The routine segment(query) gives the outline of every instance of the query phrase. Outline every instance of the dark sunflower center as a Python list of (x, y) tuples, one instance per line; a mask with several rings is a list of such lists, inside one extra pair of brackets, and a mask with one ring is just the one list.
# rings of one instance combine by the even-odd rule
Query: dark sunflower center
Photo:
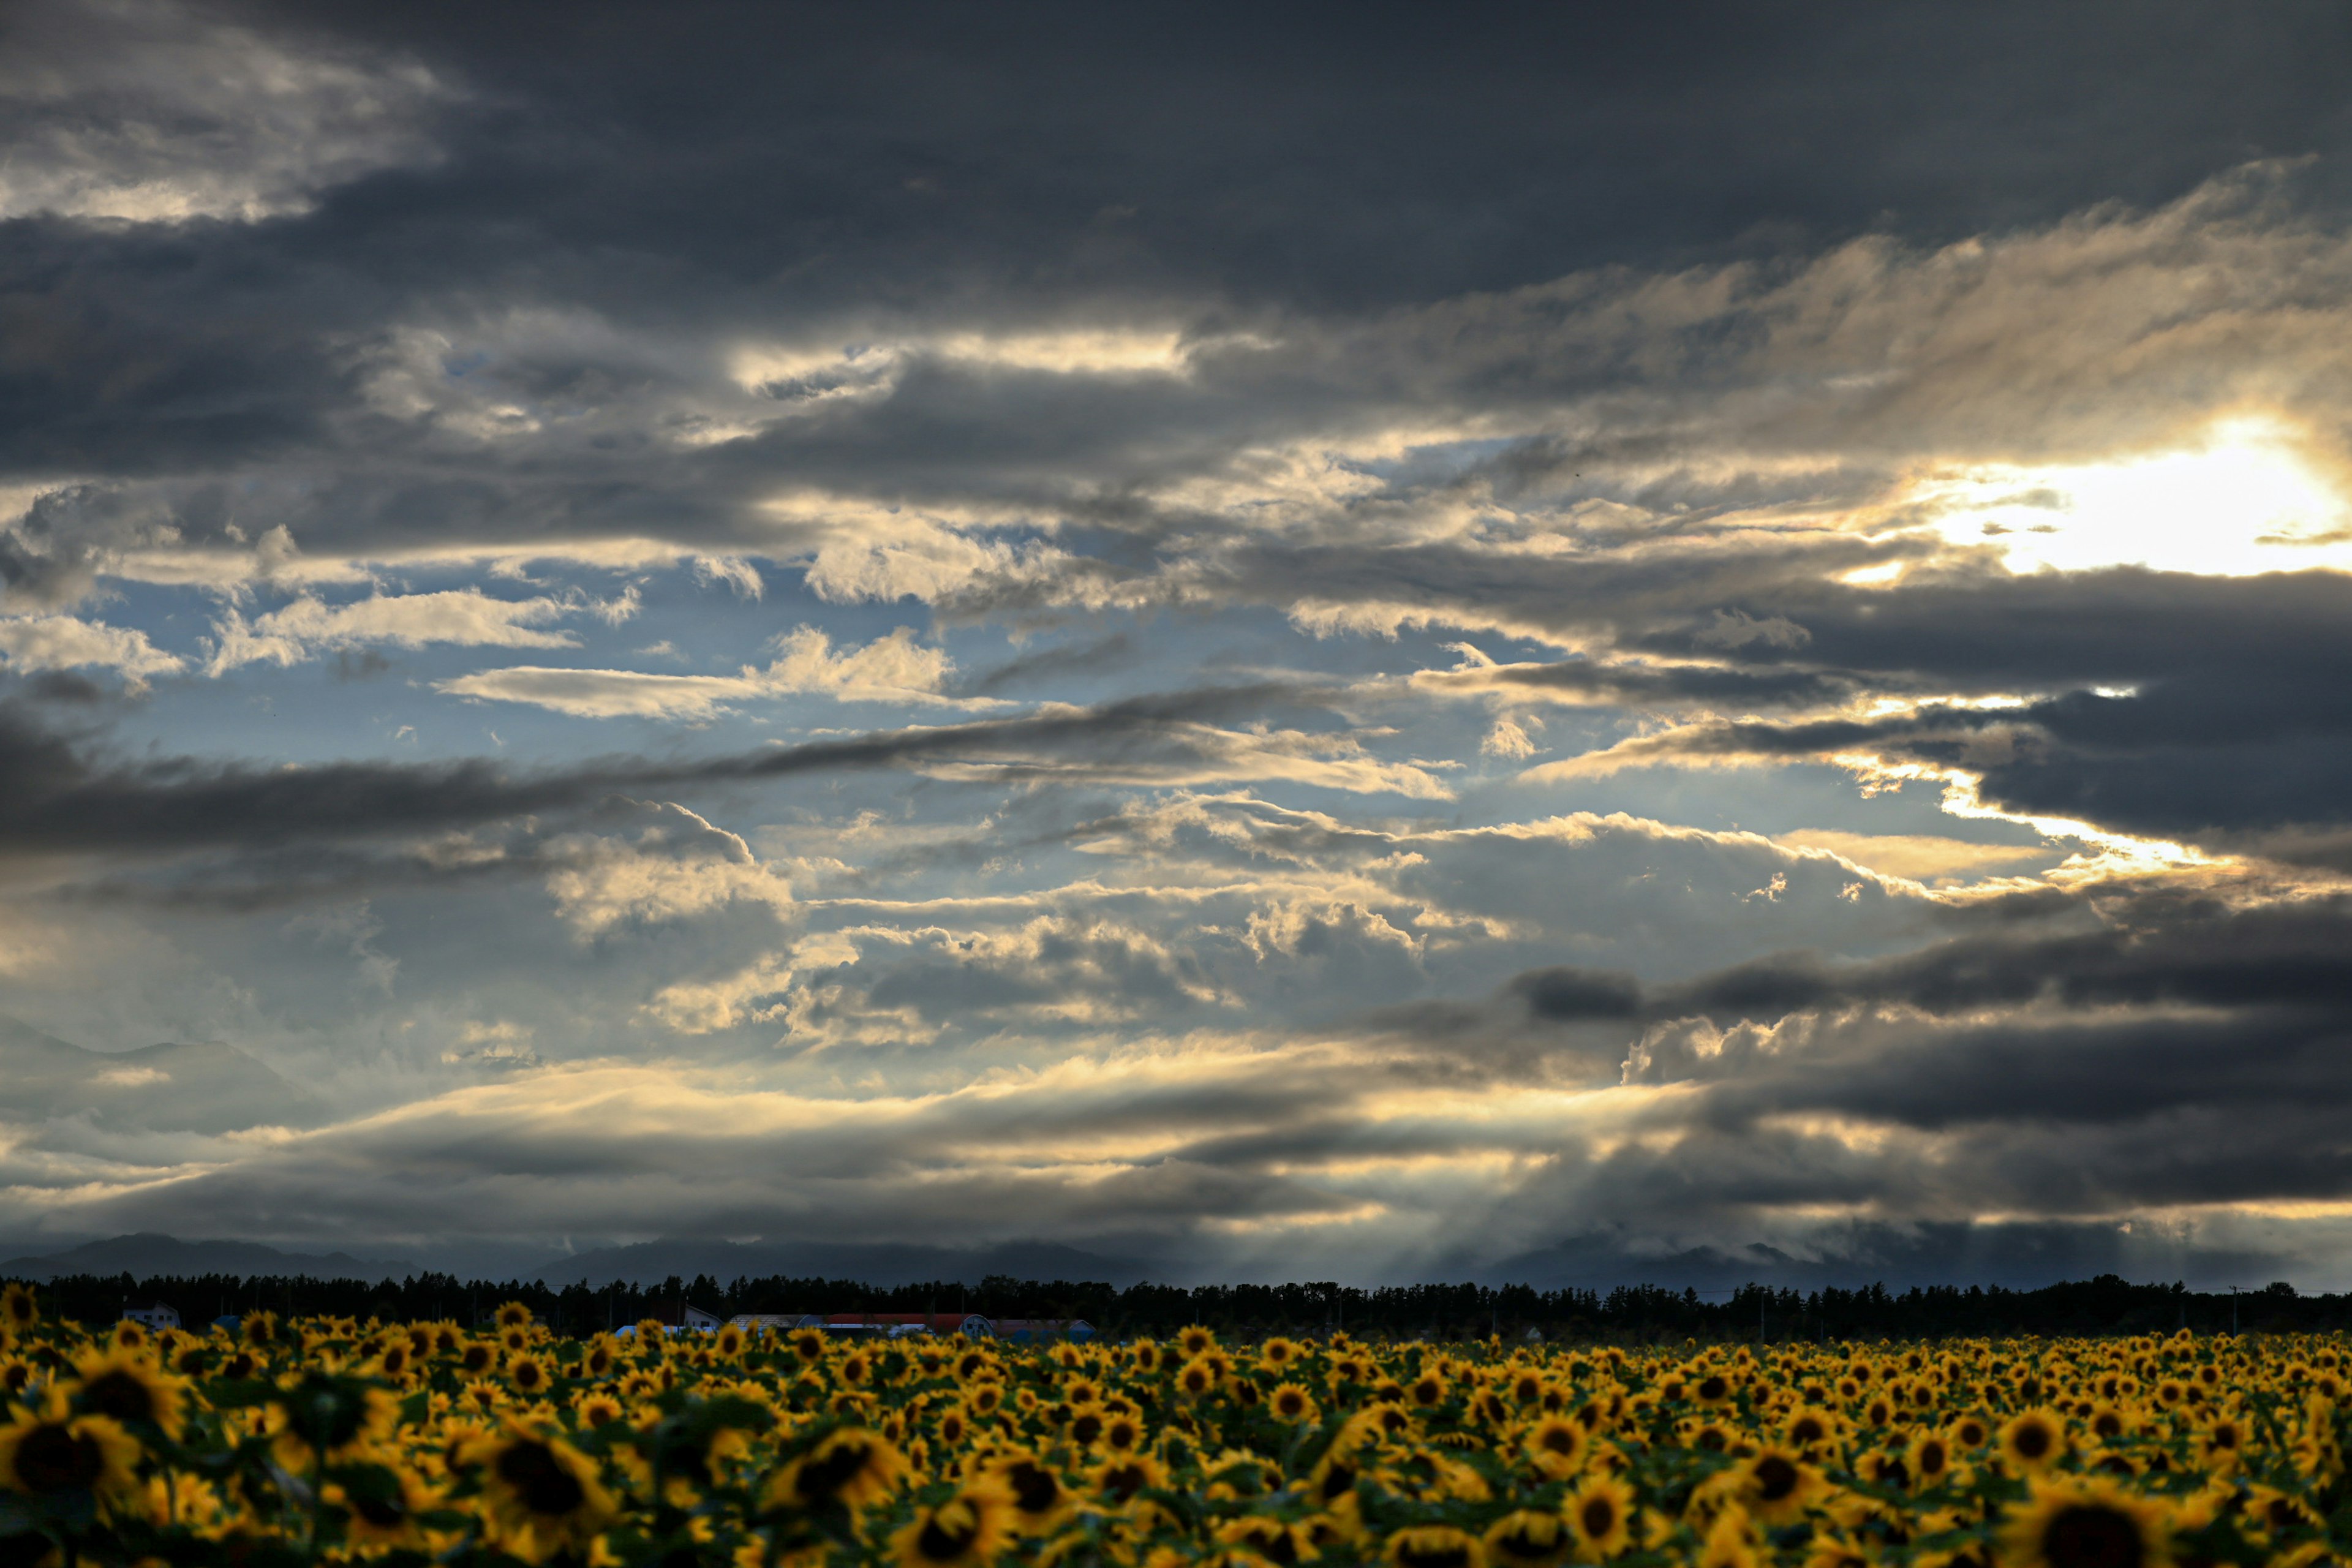
[(1072, 1436), (1078, 1443), (1090, 1446), (1099, 1438), (1103, 1429), (1103, 1422), (1098, 1415), (1088, 1414), (1076, 1417), (1072, 1424)]
[(1920, 1472), (1924, 1476), (1931, 1476), (1938, 1474), (1947, 1467), (1948, 1457), (1941, 1444), (1931, 1441), (1922, 1445), (1917, 1457)]
[(2015, 1446), (2019, 1453), (2029, 1459), (2038, 1459), (2049, 1452), (2052, 1442), (2052, 1435), (2046, 1428), (2037, 1424), (2028, 1424), (2019, 1429), (2014, 1437)]
[(1148, 1482), (1148, 1474), (1140, 1465), (1129, 1464), (1111, 1468), (1102, 1473), (1101, 1483), (1103, 1490), (1118, 1501), (1124, 1502), (1132, 1498)]
[(832, 1498), (865, 1470), (871, 1458), (871, 1449), (863, 1444), (845, 1441), (803, 1466), (795, 1477), (795, 1490), (805, 1502), (817, 1503)]
[(1613, 1500), (1604, 1497), (1589, 1498), (1579, 1509), (1579, 1521), (1587, 1538), (1597, 1540), (1607, 1537), (1613, 1529), (1617, 1519), (1616, 1508)]
[(1354, 1489), (1358, 1474), (1353, 1467), (1341, 1463), (1334, 1463), (1327, 1471), (1319, 1490), (1321, 1500), (1328, 1502), (1345, 1495)]
[(1796, 1490), (1801, 1478), (1798, 1469), (1785, 1458), (1776, 1455), (1767, 1455), (1757, 1463), (1754, 1472), (1759, 1496), (1766, 1503), (1784, 1500)]
[(142, 1379), (115, 1368), (81, 1385), (84, 1401), (100, 1413), (119, 1421), (153, 1421), (158, 1414), (152, 1391)]
[(35, 1426), (18, 1444), (14, 1459), (15, 1475), (25, 1489), (39, 1496), (87, 1489), (96, 1483), (103, 1469), (103, 1455), (96, 1441), (52, 1422)]
[(1401, 1568), (1469, 1568), (1471, 1558), (1470, 1549), (1465, 1542), (1448, 1541), (1429, 1543), (1409, 1541), (1399, 1546), (1395, 1559)]
[(545, 1517), (564, 1517), (577, 1510), (585, 1502), (585, 1492), (578, 1479), (561, 1465), (552, 1451), (543, 1444), (522, 1439), (509, 1445), (498, 1458), (495, 1468), (501, 1480), (510, 1487), (529, 1511)]
[(1825, 1436), (1825, 1430), (1816, 1419), (1807, 1417), (1801, 1420), (1790, 1428), (1790, 1435), (1795, 1441), (1808, 1445), (1818, 1443)]
[(1530, 1526), (1523, 1523), (1497, 1536), (1495, 1542), (1505, 1556), (1525, 1563), (1539, 1562), (1553, 1554), (1557, 1542), (1552, 1540), (1538, 1540)]
[(1570, 1455), (1575, 1451), (1577, 1445), (1576, 1435), (1572, 1429), (1565, 1426), (1555, 1426), (1546, 1429), (1541, 1440), (1542, 1447), (1551, 1453), (1561, 1455)]
[(1012, 1466), (1005, 1474), (1013, 1491), (1017, 1507), (1024, 1512), (1034, 1515), (1049, 1511), (1059, 1500), (1062, 1491), (1059, 1482), (1053, 1475), (1028, 1460), (1022, 1460)]
[(1718, 1401), (1727, 1396), (1728, 1387), (1727, 1381), (1719, 1375), (1711, 1375), (1701, 1382), (1698, 1386), (1699, 1398), (1708, 1401)]
[(935, 1512), (918, 1533), (915, 1542), (917, 1552), (928, 1561), (945, 1563), (958, 1562), (970, 1549), (980, 1533), (979, 1521), (967, 1515), (962, 1520), (950, 1521)]
[(2137, 1523), (2126, 1514), (2108, 1507), (2094, 1503), (2072, 1505), (2059, 1511), (2048, 1523), (2042, 1535), (2042, 1553), (2053, 1568), (2134, 1568), (2145, 1560), (2146, 1548)]

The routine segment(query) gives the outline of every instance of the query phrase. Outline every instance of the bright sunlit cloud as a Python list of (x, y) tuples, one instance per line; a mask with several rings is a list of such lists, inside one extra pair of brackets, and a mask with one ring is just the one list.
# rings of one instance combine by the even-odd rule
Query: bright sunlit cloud
[(2218, 423), (2203, 446), (2112, 463), (2040, 468), (1990, 463), (1928, 479), (1914, 494), (1944, 514), (1939, 528), (1955, 544), (1998, 543), (2013, 571), (2087, 570), (2121, 564), (2227, 576), (2315, 568), (2352, 569), (2352, 508), (2299, 454), (2290, 433), (2273, 420), (2248, 417)]

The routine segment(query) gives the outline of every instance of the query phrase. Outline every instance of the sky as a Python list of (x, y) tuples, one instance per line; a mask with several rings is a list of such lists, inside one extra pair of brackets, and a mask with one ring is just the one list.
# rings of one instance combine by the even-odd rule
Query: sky
[(533, 1256), (651, 1238), (1069, 1244), (1186, 1279), (1524, 1278), (1605, 1286), (1727, 1258), (1818, 1279), (2352, 1280), (2352, 14), (2332, 5), (1756, 5), (1612, 7), (235, 4), (10, 0), (0, 36), (0, 1015), (89, 1050), (218, 1041), (273, 1068), (284, 1095), (195, 1081), (234, 1053), (108, 1070), (109, 1097), (0, 1110), (0, 1232), (20, 1246), (143, 1230), (408, 1256)]

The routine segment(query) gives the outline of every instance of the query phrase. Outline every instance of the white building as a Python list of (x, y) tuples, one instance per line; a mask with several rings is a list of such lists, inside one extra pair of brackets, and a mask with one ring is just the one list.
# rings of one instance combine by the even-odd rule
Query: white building
[(121, 1316), (126, 1320), (139, 1323), (152, 1331), (176, 1330), (181, 1327), (181, 1318), (175, 1309), (161, 1303), (125, 1308)]

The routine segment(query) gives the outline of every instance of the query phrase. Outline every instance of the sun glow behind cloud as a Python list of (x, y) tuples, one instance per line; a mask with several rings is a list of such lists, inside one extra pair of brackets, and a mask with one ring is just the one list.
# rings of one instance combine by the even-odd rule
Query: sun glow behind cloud
[(2352, 506), (2301, 456), (2292, 432), (2271, 419), (2250, 417), (2218, 422), (2200, 446), (2115, 462), (2040, 468), (1992, 463), (1928, 479), (1913, 494), (1942, 513), (1941, 531), (1956, 544), (1998, 543), (2012, 570), (2089, 570), (2123, 564), (2225, 576), (2314, 568), (2352, 570)]

